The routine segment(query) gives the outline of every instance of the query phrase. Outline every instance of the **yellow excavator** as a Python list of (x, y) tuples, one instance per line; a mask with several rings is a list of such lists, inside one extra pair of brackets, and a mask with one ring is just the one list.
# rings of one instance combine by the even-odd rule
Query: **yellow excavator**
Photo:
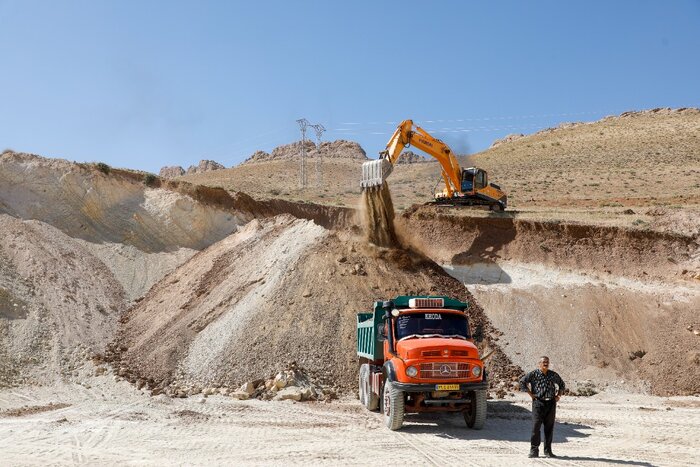
[(412, 146), (425, 152), (438, 160), (442, 168), (441, 174), (444, 180), (445, 188), (442, 192), (435, 193), (435, 200), (430, 204), (458, 206), (486, 205), (492, 210), (503, 211), (507, 206), (507, 196), (497, 184), (488, 183), (487, 172), (477, 167), (461, 168), (453, 152), (446, 143), (431, 136), (428, 132), (417, 126), (414, 128), (413, 120), (405, 120), (399, 125), (386, 146), (386, 150), (382, 151), (378, 160), (368, 161), (363, 164), (361, 185), (363, 189), (381, 186), (386, 178), (391, 174), (394, 165), (405, 147)]

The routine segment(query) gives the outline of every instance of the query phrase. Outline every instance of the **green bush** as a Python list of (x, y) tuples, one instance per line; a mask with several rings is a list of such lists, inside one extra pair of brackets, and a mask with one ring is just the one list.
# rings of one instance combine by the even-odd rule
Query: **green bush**
[(145, 175), (144, 173), (144, 184), (147, 186), (151, 186), (155, 183), (157, 179), (156, 175), (150, 173), (146, 173)]
[(108, 175), (110, 172), (111, 168), (108, 164), (101, 162), (100, 162), (96, 164), (96, 166), (98, 170), (106, 175)]

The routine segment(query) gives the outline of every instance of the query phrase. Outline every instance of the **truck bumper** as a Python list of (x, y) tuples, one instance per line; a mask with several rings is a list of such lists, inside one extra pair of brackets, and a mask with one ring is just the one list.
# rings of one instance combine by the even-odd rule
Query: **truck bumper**
[[(437, 384), (425, 384), (405, 383), (394, 381), (393, 386), (402, 391), (411, 393), (420, 392), (430, 392), (437, 391)], [(467, 392), (477, 390), (488, 390), (488, 383), (484, 381), (469, 383), (459, 383), (459, 390), (449, 391), (452, 392)], [(449, 383), (440, 383), (444, 385)]]

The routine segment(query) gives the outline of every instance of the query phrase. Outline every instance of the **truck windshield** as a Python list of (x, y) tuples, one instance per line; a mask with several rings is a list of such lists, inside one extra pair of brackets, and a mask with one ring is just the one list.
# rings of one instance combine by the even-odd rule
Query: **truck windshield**
[(470, 338), (467, 316), (450, 313), (430, 312), (424, 313), (415, 313), (403, 315), (398, 317), (396, 323), (396, 333), (397, 341), (403, 339), (411, 337), (431, 337), (440, 336), (466, 339)]

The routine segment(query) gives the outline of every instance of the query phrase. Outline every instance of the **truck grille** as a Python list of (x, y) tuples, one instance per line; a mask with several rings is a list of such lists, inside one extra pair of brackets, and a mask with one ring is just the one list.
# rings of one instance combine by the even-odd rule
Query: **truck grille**
[(450, 379), (467, 378), (469, 375), (469, 367), (468, 363), (448, 362), (432, 362), (428, 363), (421, 363), (419, 377), (427, 379)]

